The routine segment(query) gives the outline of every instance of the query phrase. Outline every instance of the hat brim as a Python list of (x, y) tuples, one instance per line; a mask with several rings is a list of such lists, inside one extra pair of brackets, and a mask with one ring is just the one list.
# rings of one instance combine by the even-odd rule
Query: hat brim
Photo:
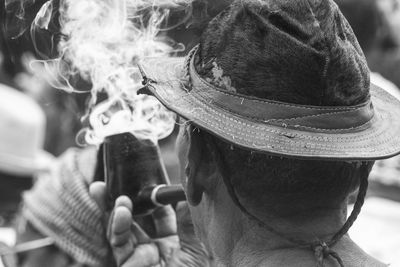
[(368, 127), (358, 131), (350, 132), (320, 132), (290, 129), (262, 122), (249, 120), (243, 117), (234, 114), (213, 104), (212, 99), (201, 99), (190, 91), (186, 89), (183, 83), (184, 73), (186, 66), (185, 58), (148, 58), (139, 64), (147, 79), (154, 81), (148, 84), (148, 88), (160, 102), (168, 108), (197, 126), (228, 142), (240, 147), (255, 151), (288, 157), (304, 159), (349, 160), (374, 160), (392, 157), (400, 153), (400, 102), (387, 92), (372, 83), (370, 92), (375, 114)]
[(48, 171), (52, 166), (55, 160), (54, 156), (47, 152), (42, 150), (39, 150), (34, 158), (25, 158), (17, 157), (10, 155), (0, 155), (0, 171), (6, 173), (11, 174), (17, 176), (26, 177), (38, 174), (38, 173)]

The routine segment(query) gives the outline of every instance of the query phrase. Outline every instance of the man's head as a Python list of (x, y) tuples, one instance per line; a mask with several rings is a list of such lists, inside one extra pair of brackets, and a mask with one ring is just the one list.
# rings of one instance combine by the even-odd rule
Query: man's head
[[(203, 34), (198, 52), (194, 60), (197, 72), (213, 85), (230, 92), (289, 103), (319, 106), (337, 106), (356, 105), (364, 102), (369, 96), (368, 90), (369, 78), (368, 69), (362, 52), (347, 22), (331, 1), (316, 1), (315, 6), (308, 6), (307, 1), (283, 1), (279, 4), (273, 1), (261, 3), (258, 1), (236, 2), (212, 21)], [(222, 140), (207, 132), (185, 123), (181, 130), (179, 141), (182, 171), (189, 201), (194, 207), (192, 211), (200, 233), (204, 239), (220, 239), (225, 225), (220, 221), (226, 219), (231, 220), (233, 202), (223, 198), (227, 191), (224, 180), (229, 179), (239, 199), (247, 209), (265, 219), (269, 217), (284, 218), (294, 222), (314, 219), (328, 211), (342, 208), (349, 194), (355, 190), (359, 182), (360, 162), (303, 160), (274, 156), (238, 147)], [(318, 16), (321, 21), (319, 25), (306, 23), (314, 19), (300, 16)], [(298, 8), (298, 17), (292, 18)], [(345, 57), (339, 54), (350, 55)], [(311, 10), (319, 12), (315, 14)]]
[[(306, 234), (292, 235), (295, 231), (309, 230), (310, 225), (314, 225), (316, 230), (320, 226), (314, 223), (339, 216), (342, 223), (345, 219), (348, 196), (358, 188), (362, 173), (360, 162), (302, 160), (273, 156), (240, 148), (219, 139), (203, 130), (197, 128), (183, 119), (178, 137), (179, 157), (181, 165), (181, 179), (189, 202), (194, 225), (198, 236), (214, 254), (217, 259), (224, 261), (221, 257), (228, 254), (238, 236), (255, 233), (250, 230), (255, 226), (259, 226), (259, 222), (241, 212), (234, 200), (236, 197), (247, 211), (280, 232), (286, 233), (288, 237), (304, 237), (311, 242), (312, 238)], [(374, 162), (369, 162), (368, 167), (370, 171)], [(326, 230), (330, 229), (331, 225), (326, 225)], [(261, 232), (269, 230), (261, 228)]]
[[(338, 226), (345, 220), (345, 200), (361, 181), (357, 207), (339, 233), (328, 243), (332, 246), (345, 233), (357, 216), (366, 188), (366, 179), (374, 159), (390, 157), (400, 152), (395, 132), (400, 131), (400, 123), (394, 119), (400, 111), (398, 103), (369, 80), (369, 70), (363, 53), (348, 23), (332, 0), (301, 0), (242, 1), (238, 0), (212, 20), (201, 37), (200, 45), (191, 51), (185, 61), (179, 58), (147, 59), (140, 63), (146, 86), (162, 103), (183, 118), (179, 143), (184, 187), (192, 207), (192, 214), (200, 236), (215, 250), (223, 243), (232, 243), (235, 234), (258, 225), (279, 236), (289, 228), (274, 230), (269, 224), (272, 218), (296, 224), (303, 224), (310, 220), (316, 222), (336, 209), (339, 218)], [(316, 252), (326, 249), (320, 244), (316, 247)]]

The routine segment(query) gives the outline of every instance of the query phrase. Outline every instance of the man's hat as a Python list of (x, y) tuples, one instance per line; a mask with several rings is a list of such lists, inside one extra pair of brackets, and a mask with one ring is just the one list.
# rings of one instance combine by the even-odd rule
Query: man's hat
[(45, 117), (44, 113), (36, 102), (29, 97), (8, 86), (0, 84), (0, 123), (1, 127), (0, 134), (0, 172), (18, 176), (31, 176), (39, 172), (49, 168), (53, 158), (50, 154), (42, 150), (45, 136)]
[[(248, 1), (236, 1), (213, 20), (203, 34), (200, 46), (193, 49), (187, 58), (152, 58), (144, 60), (139, 65), (148, 88), (165, 106), (199, 127), (226, 141), (246, 149), (294, 158), (338, 160), (370, 160), (387, 158), (400, 153), (400, 103), (392, 96), (377, 86), (370, 83), (367, 63), (350, 26), (333, 1), (329, 0), (298, 1), (286, 0), (273, 0), (265, 1), (252, 0)], [(211, 64), (213, 77), (206, 76), (201, 70)], [(247, 73), (246, 79), (234, 80), (236, 73)], [(277, 102), (270, 88), (282, 95)], [(245, 88), (250, 86), (258, 89), (254, 92)], [(295, 94), (302, 96), (295, 100), (291, 97)], [(263, 80), (263, 84), (257, 84), (256, 80)]]

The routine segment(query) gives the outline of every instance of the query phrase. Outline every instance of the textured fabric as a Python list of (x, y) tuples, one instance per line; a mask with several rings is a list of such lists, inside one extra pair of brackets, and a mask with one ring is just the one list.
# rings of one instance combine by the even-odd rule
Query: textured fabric
[(374, 109), (370, 100), (364, 102), (358, 105), (346, 106), (310, 106), (298, 105), (264, 99), (256, 98), (250, 96), (224, 92), (219, 90), (211, 84), (208, 84), (196, 73), (193, 58), (189, 68), (190, 77), (192, 88), (190, 92), (207, 101), (212, 99), (212, 103), (217, 107), (229, 112), (233, 115), (240, 116), (254, 121), (265, 122), (271, 125), (281, 126), (283, 124), (292, 129), (325, 132), (331, 130), (335, 130), (339, 133), (356, 131), (369, 127), (371, 121), (374, 116)]
[(368, 96), (369, 80), (369, 72), (366, 60), (349, 24), (333, 1), (325, 0), (271, 0), (265, 1), (251, 0), (249, 1), (235, 1), (230, 8), (210, 22), (201, 40), (197, 66), (200, 75), (210, 75), (210, 62), (215, 62), (224, 70), (224, 75), (229, 76), (238, 93), (269, 99), (278, 99), (283, 102), (311, 105), (351, 105), (360, 103)]
[(106, 262), (106, 258), (108, 254), (108, 246), (105, 237), (106, 230), (103, 224), (103, 214), (97, 205), (90, 197), (88, 191), (88, 178), (84, 176), (79, 169), (77, 160), (78, 150), (70, 150), (63, 155), (51, 174), (47, 177), (42, 177), (37, 183), (32, 190), (23, 195), (24, 203), (22, 214), (37, 230), (46, 236), (53, 238), (57, 246), (71, 256), (78, 262), (90, 266), (100, 266)]
[[(193, 123), (197, 126), (237, 146), (255, 151), (265, 152), (270, 154), (305, 159), (371, 160), (387, 158), (396, 155), (400, 152), (400, 107), (399, 102), (391, 95), (375, 85), (371, 84), (371, 97), (375, 114), (368, 127), (350, 128), (348, 132), (339, 132), (335, 130), (329, 130), (322, 133), (316, 133), (311, 129), (292, 129), (297, 126), (283, 123), (279, 126), (272, 125), (267, 121), (259, 121), (232, 113), (217, 106), (212, 97), (201, 97), (197, 91), (202, 91), (202, 95), (212, 95), (207, 90), (210, 86), (200, 88), (188, 92), (182, 81), (182, 70), (184, 66), (184, 60), (180, 58), (157, 58), (144, 60), (141, 65), (149, 80), (148, 88), (165, 106)], [(243, 105), (249, 105), (244, 98)], [(242, 97), (238, 94), (237, 99)]]

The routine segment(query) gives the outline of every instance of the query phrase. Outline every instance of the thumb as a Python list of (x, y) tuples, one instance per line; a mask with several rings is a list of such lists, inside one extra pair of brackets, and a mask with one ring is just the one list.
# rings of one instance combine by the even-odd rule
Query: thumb
[(106, 211), (106, 184), (103, 182), (95, 182), (91, 184), (90, 185), (89, 190), (89, 194), (103, 212)]

